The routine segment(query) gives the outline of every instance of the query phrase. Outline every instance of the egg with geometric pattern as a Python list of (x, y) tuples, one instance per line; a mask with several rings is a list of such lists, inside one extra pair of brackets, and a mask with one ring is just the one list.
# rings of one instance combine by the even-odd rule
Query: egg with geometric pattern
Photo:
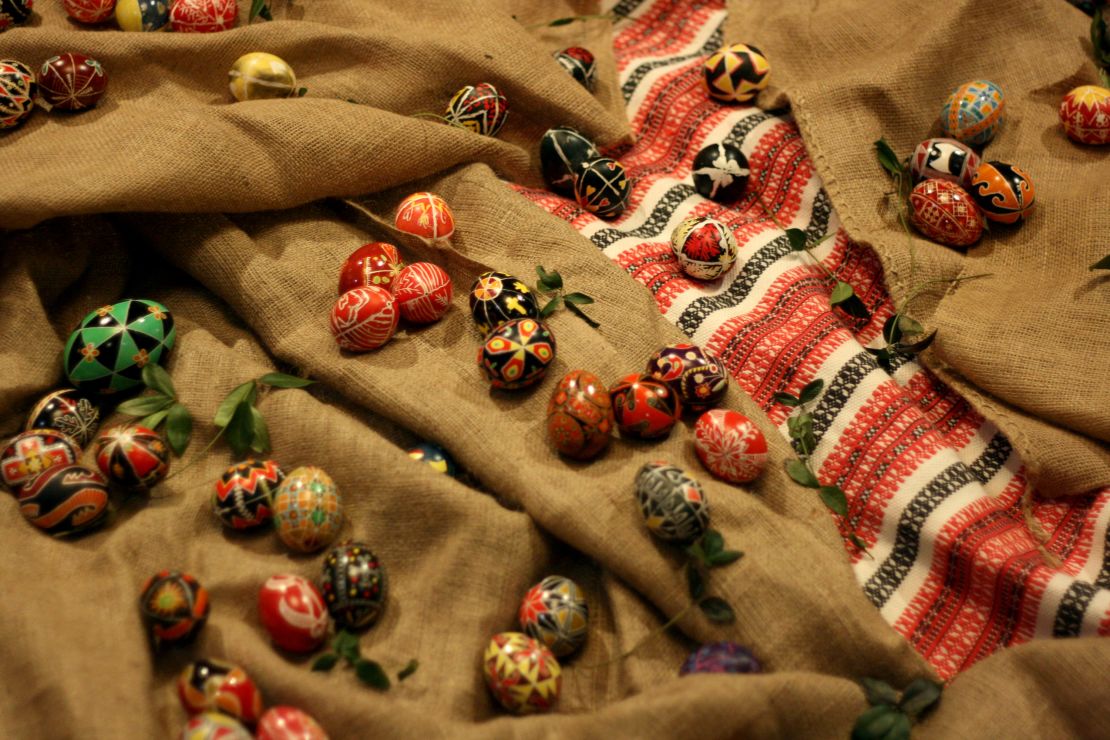
[(711, 98), (725, 102), (747, 102), (751, 100), (768, 85), (771, 66), (768, 60), (758, 48), (749, 44), (733, 44), (718, 51), (707, 58), (704, 63), (705, 85)]
[(0, 474), (5, 485), (14, 493), (18, 494), (22, 488), (48, 469), (58, 465), (77, 463), (81, 455), (80, 446), (71, 438), (52, 429), (40, 429), (23, 432), (13, 437), (0, 455)]
[(745, 416), (735, 411), (724, 409), (712, 409), (701, 415), (695, 425), (695, 450), (698, 457), (708, 470), (719, 478), (735, 483), (749, 482), (760, 476), (766, 466), (768, 455), (766, 438), (757, 426)]
[(579, 586), (572, 580), (563, 576), (553, 575), (544, 578), (527, 592), (523, 599), (518, 612), (518, 619), (524, 632), (545, 644), (556, 656), (561, 658), (578, 650), (587, 638), (588, 616), (588, 606)]
[(926, 179), (915, 186), (909, 195), (910, 219), (918, 231), (940, 243), (955, 246), (971, 246), (980, 239), (984, 228), (982, 211), (970, 195), (959, 186), (946, 180)]
[(695, 540), (703, 535), (708, 526), (709, 518), (709, 504), (699, 482), (679, 467), (665, 462), (649, 462), (642, 466), (636, 477), (635, 488), (641, 511), (650, 532), (664, 541), (683, 543)]
[(0, 130), (14, 128), (29, 116), (33, 109), (36, 81), (33, 74), (28, 74), (28, 67), (15, 60), (0, 60)]
[(665, 346), (652, 355), (647, 364), (646, 373), (656, 380), (666, 383), (680, 396), (684, 409), (699, 412), (719, 403), (728, 392), (729, 377), (720, 359), (706, 352), (696, 345), (686, 342), (681, 342)]
[(254, 529), (269, 523), (273, 516), (273, 495), (286, 476), (275, 461), (250, 459), (239, 463), (228, 468), (215, 485), (215, 491), (212, 501), (214, 512), (226, 526), (238, 530)]
[(349, 541), (332, 549), (325, 555), (323, 570), (319, 584), (327, 609), (340, 628), (354, 630), (366, 628), (375, 622), (383, 611), (386, 594), (386, 583), (385, 572), (380, 560), (368, 546), (362, 543)]
[(1002, 88), (995, 83), (987, 80), (974, 80), (959, 86), (951, 93), (941, 110), (940, 119), (944, 134), (965, 144), (978, 147), (986, 144), (994, 137), (1003, 121), (1005, 112), (1005, 98)]
[(342, 502), (336, 484), (326, 472), (316, 467), (304, 466), (295, 469), (286, 476), (274, 495), (274, 524), (280, 539), (293, 550), (306, 553), (316, 551), (328, 545), (335, 540), (343, 522)]
[(184, 644), (191, 641), (205, 624), (210, 608), (208, 592), (192, 575), (178, 571), (164, 570), (147, 579), (142, 588), (139, 602), (141, 614), (153, 646), (157, 649), (167, 646)]
[(99, 308), (88, 314), (71, 334), (64, 349), (65, 370), (70, 382), (82, 393), (107, 395), (135, 388), (142, 384), (142, 369), (148, 364), (161, 362), (174, 346), (176, 335), (173, 316), (165, 306), (154, 301), (142, 299), (129, 299)]
[(534, 295), (528, 286), (518, 278), (499, 271), (490, 271), (479, 275), (473, 284), (469, 298), (469, 305), (472, 317), (480, 332), (485, 335), (494, 329), (514, 319), (539, 317), (539, 310)]
[(101, 433), (97, 439), (94, 447), (97, 464), (101, 472), (113, 483), (132, 490), (142, 491), (154, 487), (165, 478), (169, 470), (170, 454), (168, 447), (160, 435), (153, 430), (137, 425), (111, 428)]
[(92, 440), (99, 423), (100, 414), (97, 406), (88, 399), (81, 396), (73, 389), (64, 389), (51, 393), (39, 400), (30, 413), (25, 426), (25, 430), (50, 429), (56, 430), (72, 438), (79, 446), (84, 447)]
[(469, 130), (480, 135), (495, 136), (504, 124), (508, 114), (507, 99), (490, 83), (480, 83), (473, 86), (466, 86), (457, 91), (448, 104), (444, 117), (452, 125)]
[(527, 318), (509, 321), (488, 334), (479, 352), (478, 364), (484, 371), (493, 388), (510, 390), (528, 387), (540, 381), (544, 376), (548, 367), (555, 358), (556, 344), (554, 336), (546, 326), (536, 319)]
[(632, 190), (631, 182), (624, 167), (620, 162), (608, 157), (601, 157), (583, 164), (577, 172), (574, 184), (574, 193), (576, 201), (581, 208), (602, 218), (614, 218), (620, 216), (628, 206)]
[(482, 665), (486, 684), (491, 693), (502, 707), (513, 714), (523, 715), (550, 711), (558, 701), (562, 683), (561, 666), (552, 652), (541, 642), (523, 633), (517, 632), (504, 632), (496, 635), (491, 639), (483, 655)]
[(1110, 144), (1110, 88), (1093, 85), (1085, 85), (1073, 89), (1064, 96), (1059, 108), (1059, 117), (1068, 137), (1078, 143), (1090, 145), (1101, 145)]

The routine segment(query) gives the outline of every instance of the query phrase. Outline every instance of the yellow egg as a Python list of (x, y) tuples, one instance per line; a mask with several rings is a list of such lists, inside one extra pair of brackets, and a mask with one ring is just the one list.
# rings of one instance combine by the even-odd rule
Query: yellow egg
[(122, 30), (132, 32), (157, 31), (166, 27), (169, 20), (169, 0), (117, 0), (115, 11), (115, 16), (117, 23)]
[(253, 52), (241, 56), (234, 64), (229, 72), (229, 88), (236, 100), (240, 101), (287, 97), (293, 94), (296, 89), (296, 78), (293, 70), (288, 63), (275, 55), (263, 52)]

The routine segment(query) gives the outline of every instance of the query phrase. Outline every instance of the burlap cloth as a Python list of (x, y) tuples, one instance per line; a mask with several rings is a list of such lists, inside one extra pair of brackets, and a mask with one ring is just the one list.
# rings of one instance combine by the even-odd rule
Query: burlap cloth
[[(5, 554), (0, 566), (0, 737), (155, 738), (174, 734), (185, 720), (173, 690), (174, 675), (194, 656), (222, 657), (247, 667), (271, 704), (294, 704), (317, 716), (333, 737), (843, 737), (866, 704), (853, 679), (870, 675), (901, 685), (931, 671), (859, 592), (828, 513), (780, 472), (789, 449), (752, 403), (733, 388), (725, 404), (761, 421), (772, 447), (770, 469), (748, 492), (703, 477), (717, 526), (747, 557), (713, 574), (710, 588), (735, 606), (737, 624), (720, 629), (695, 614), (624, 662), (596, 666), (641, 639), (687, 603), (679, 558), (647, 535), (631, 496), (633, 472), (650, 458), (697, 466), (687, 426), (657, 445), (620, 442), (591, 466), (566, 464), (548, 448), (542, 414), (553, 380), (528, 393), (491, 393), (472, 362), (479, 338), (466, 315), (465, 290), (479, 270), (493, 267), (528, 277), (537, 263), (558, 267), (577, 289), (597, 297), (598, 332), (565, 312), (550, 320), (560, 346), (553, 377), (579, 366), (615, 380), (680, 333), (659, 315), (650, 296), (572, 229), (514, 195), (498, 177), (537, 184), (536, 141), (544, 128), (569, 123), (612, 145), (627, 136), (603, 21), (532, 34), (522, 25), (594, 9), (591, 4), (315, 2), (274, 8), (279, 21), (203, 36), (76, 30), (52, 4), (31, 25), (0, 35), (0, 55), (35, 63), (60, 50), (84, 50), (103, 61), (111, 76), (109, 95), (97, 110), (77, 116), (39, 114), (0, 142), (6, 176), (0, 224), (29, 230), (6, 233), (0, 260), (3, 431), (15, 431), (34, 398), (60, 383), (58, 356), (66, 334), (87, 310), (125, 295), (158, 298), (176, 314), (181, 337), (168, 366), (198, 425), (192, 454), (214, 433), (207, 420), (232, 386), (275, 367), (302, 369), (320, 382), (311, 391), (275, 391), (261, 401), (281, 465), (319, 464), (333, 475), (345, 496), (348, 535), (372, 544), (387, 566), (392, 585), (386, 614), (362, 641), (363, 651), (394, 670), (416, 656), (420, 671), (387, 694), (361, 687), (348, 670), (324, 675), (272, 650), (256, 616), (256, 591), (266, 576), (285, 571), (316, 577), (321, 558), (290, 555), (273, 535), (237, 536), (221, 531), (208, 507), (212, 481), (233, 459), (224, 445), (145, 501), (131, 500), (102, 531), (73, 541), (53, 541), (23, 522), (10, 500), (0, 521)], [(790, 11), (770, 2), (734, 8), (735, 38), (762, 42), (852, 236), (870, 240), (886, 261), (896, 298), (905, 289), (903, 244), (878, 211), (884, 186), (868, 147), (882, 132), (903, 152), (932, 124), (932, 106), (954, 81), (981, 74), (996, 77), (1012, 96), (1011, 123), (996, 147), (1038, 177), (1042, 209), (1021, 232), (997, 235), (965, 260), (939, 250), (922, 257), (932, 275), (991, 270), (997, 277), (954, 290), (930, 311), (943, 336), (936, 354), (997, 409), (999, 420), (1052, 452), (1026, 461), (1088, 486), (1105, 484), (1106, 345), (1105, 280), (1086, 276), (1108, 226), (1105, 156), (1056, 141), (1047, 110), (1083, 67), (1082, 17), (1062, 3), (954, 3), (930, 8), (841, 1)], [(948, 737), (1105, 735), (1107, 641), (1030, 643), (986, 659), (955, 679), (921, 734)], [(482, 686), (477, 660), (491, 633), (513, 627), (518, 600), (529, 585), (551, 571), (577, 578), (589, 595), (593, 623), (586, 651), (567, 665), (559, 714), (525, 719), (503, 717)], [(456, 281), (456, 307), (438, 324), (397, 338), (381, 351), (356, 357), (340, 354), (326, 327), (338, 266), (351, 249), (374, 237), (399, 240), (407, 260), (442, 264)], [(154, 657), (145, 645), (135, 599), (143, 578), (166, 566), (192, 571), (212, 593), (212, 617), (194, 647)], [(355, 210), (324, 196), (355, 196), (385, 218), (403, 194), (426, 187), (442, 194), (455, 210), (459, 229), (449, 250), (400, 239)], [(497, 83), (511, 100), (511, 121), (496, 141), (406, 116), (439, 108), (455, 88), (480, 79)], [(225, 71), (238, 55), (259, 48), (290, 60), (310, 94), (304, 99), (231, 105), (226, 98)], [(761, 677), (677, 677), (677, 665), (697, 642), (729, 638), (751, 645), (770, 671)], [(550, 50), (576, 41), (602, 53), (602, 92), (591, 98), (549, 59)], [(485, 490), (474, 489), (406, 459), (404, 445), (421, 437), (443, 442)]]

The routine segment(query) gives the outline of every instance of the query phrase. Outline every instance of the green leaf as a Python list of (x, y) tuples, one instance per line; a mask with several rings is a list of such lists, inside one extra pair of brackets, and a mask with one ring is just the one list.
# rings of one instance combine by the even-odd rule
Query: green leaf
[(302, 388), (314, 384), (314, 380), (277, 372), (265, 374), (257, 380), (258, 383), (277, 388)]
[(714, 529), (710, 529), (702, 536), (702, 548), (706, 555), (708, 560), (715, 554), (724, 550), (724, 539), (720, 532)]
[(905, 174), (905, 168), (890, 145), (886, 142), (884, 138), (881, 138), (874, 142), (879, 162), (884, 169), (892, 176), (901, 176)]
[(149, 415), (143, 418), (139, 421), (139, 425), (155, 430), (162, 422), (169, 413), (168, 408)]
[(801, 403), (799, 398), (789, 393), (783, 392), (773, 394), (774, 400), (789, 407), (798, 407)]
[(356, 673), (360, 681), (378, 690), (384, 691), (389, 689), (391, 685), (390, 679), (386, 673), (376, 661), (361, 659), (356, 662), (355, 667)]
[(901, 700), (898, 705), (906, 715), (915, 720), (936, 704), (941, 697), (943, 685), (925, 678), (918, 678), (909, 684), (903, 692)]
[(820, 483), (812, 471), (801, 461), (796, 459), (786, 461), (785, 466), (786, 471), (791, 478), (800, 485), (806, 487), (815, 489), (820, 488)]
[(594, 299), (587, 295), (579, 292), (573, 292), (575, 293), (570, 293), (563, 296), (564, 301), (569, 304), (580, 305), (585, 305), (594, 303)]
[(743, 557), (743, 552), (732, 550), (724, 550), (708, 557), (709, 563), (713, 568), (730, 564), (738, 560)]
[(272, 14), (268, 4), (264, 4), (259, 12), (259, 16), (265, 20), (269, 21), (273, 20)]
[(120, 404), (116, 410), (121, 413), (129, 416), (142, 417), (167, 409), (175, 403), (174, 399), (159, 393), (131, 399)]
[(546, 318), (552, 314), (556, 310), (562, 306), (562, 298), (556, 294), (541, 310), (540, 315), (541, 318)]
[(887, 705), (893, 707), (898, 705), (898, 694), (896, 690), (884, 681), (872, 678), (861, 678), (860, 683), (866, 695), (867, 700), (871, 706)]
[(300, 87), (296, 92), (296, 97), (303, 97), (308, 93), (308, 88), (304, 87)]
[(785, 231), (789, 243), (793, 251), (805, 251), (807, 238), (803, 230), (795, 228), (792, 228)]
[(891, 350), (903, 355), (916, 355), (928, 348), (934, 342), (938, 330), (934, 330), (920, 340), (912, 343), (904, 343), (900, 342), (891, 346)]
[(688, 556), (694, 560), (708, 567), (709, 565), (708, 559), (702, 546), (702, 540), (698, 540), (685, 548), (685, 551)]
[(1106, 68), (1100, 68), (1098, 71), (1101, 83), (1101, 86), (1105, 87), (1110, 88), (1110, 69)]
[(735, 613), (729, 604), (719, 597), (711, 596), (703, 599), (697, 602), (699, 607), (708, 619), (712, 622), (722, 624), (732, 624), (735, 620)]
[(142, 381), (147, 387), (160, 393), (168, 397), (176, 399), (176, 392), (171, 378), (168, 372), (157, 363), (147, 363), (142, 370)]
[(227, 426), (225, 435), (228, 443), (237, 456), (242, 456), (252, 445), (254, 438), (254, 428), (252, 406), (244, 401), (237, 406)]
[(563, 18), (557, 19), (548, 23), (548, 27), (556, 27), (568, 25), (576, 19), (572, 17)]
[(547, 291), (555, 291), (563, 288), (563, 281), (562, 277), (558, 271), (547, 272), (542, 266), (537, 265), (536, 269), (540, 285)]
[(262, 10), (266, 5), (265, 0), (252, 0), (248, 18), (249, 23), (259, 16)]
[(169, 410), (166, 425), (166, 432), (167, 440), (171, 448), (178, 457), (182, 456), (190, 443), (192, 433), (193, 421), (191, 415), (185, 406), (176, 402)]
[(337, 654), (345, 659), (352, 664), (356, 663), (361, 657), (359, 643), (359, 637), (345, 630), (340, 630), (333, 640), (332, 645), (333, 649)]
[(227, 427), (240, 403), (246, 400), (248, 404), (253, 404), (257, 390), (256, 381), (252, 380), (244, 383), (232, 390), (221, 403), (214, 418), (214, 423), (217, 428)]
[(1110, 255), (1107, 255), (1089, 267), (1089, 270), (1110, 270)]
[(702, 598), (705, 593), (705, 583), (704, 576), (698, 563), (694, 560), (688, 560), (686, 564), (686, 574), (688, 585), (688, 589), (691, 599), (696, 601)]
[(416, 658), (410, 660), (408, 664), (397, 674), (397, 680), (400, 682), (404, 680), (415, 673), (420, 665)]
[(870, 318), (870, 313), (863, 301), (853, 292), (851, 296), (846, 300), (837, 304), (836, 307), (853, 317), (858, 319), (867, 320)]
[(851, 541), (854, 546), (863, 551), (867, 551), (869, 547), (867, 543), (855, 533), (851, 533), (849, 536), (849, 540)]
[(851, 285), (843, 281), (838, 281), (830, 295), (830, 305), (834, 306), (845, 302), (854, 295), (854, 290)]
[(902, 336), (902, 331), (899, 320), (899, 316), (896, 314), (888, 318), (884, 323), (882, 335), (884, 340), (888, 345), (898, 342)]
[(253, 432), (253, 439), (250, 445), (251, 449), (261, 454), (269, 452), (271, 448), (270, 438), (267, 424), (260, 410), (256, 406), (251, 406), (250, 410), (252, 418)]
[(312, 671), (322, 672), (323, 671), (329, 671), (339, 662), (339, 656), (334, 653), (325, 653), (317, 658), (313, 663), (311, 667)]
[(799, 396), (801, 403), (809, 403), (813, 401), (820, 395), (824, 388), (824, 381), (821, 379), (817, 379), (807, 384), (802, 390)]
[(835, 513), (840, 516), (846, 516), (848, 512), (846, 496), (842, 489), (837, 486), (821, 486), (819, 489), (819, 496), (826, 506)]
[(921, 324), (911, 317), (902, 313), (898, 318), (897, 327), (903, 332), (908, 335), (914, 335), (924, 333), (924, 329)]
[(566, 308), (586, 322), (590, 326), (595, 329), (600, 327), (600, 324), (586, 314), (576, 305), (572, 303), (567, 303)]
[[(811, 414), (803, 413), (794, 416), (788, 419), (788, 431), (791, 438), (801, 440), (812, 436), (812, 427), (813, 419)], [(812, 452), (812, 445), (810, 450)]]
[(816, 439), (811, 427), (807, 427), (799, 440), (804, 455), (808, 456), (816, 449)]
[(904, 737), (890, 734), (893, 729), (898, 722), (898, 717), (906, 718), (900, 711), (893, 707), (886, 705), (878, 705), (870, 708), (858, 717), (851, 736), (852, 740), (904, 740), (909, 737), (908, 729)]

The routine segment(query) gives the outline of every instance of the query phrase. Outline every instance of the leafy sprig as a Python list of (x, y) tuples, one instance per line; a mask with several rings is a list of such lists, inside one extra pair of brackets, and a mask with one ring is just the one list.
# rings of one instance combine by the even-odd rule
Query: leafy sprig
[(191, 415), (185, 406), (178, 401), (176, 391), (169, 373), (157, 363), (148, 363), (142, 370), (142, 380), (145, 386), (155, 393), (135, 398), (121, 403), (116, 410), (128, 416), (141, 417), (139, 425), (155, 430), (164, 423), (168, 443), (175, 454), (180, 457), (187, 448), (191, 439), (193, 422)]
[(852, 732), (852, 740), (910, 740), (911, 726), (935, 706), (941, 697), (943, 685), (925, 678), (919, 678), (910, 683), (901, 694), (888, 684), (877, 679), (865, 678), (860, 681), (870, 707), (857, 720)]
[(615, 21), (623, 17), (614, 11), (601, 14), (581, 15), (559, 18), (551, 21), (547, 21), (528, 25), (524, 27), (530, 30), (539, 28), (550, 27), (558, 27), (565, 26), (577, 21), (584, 21), (597, 19)]
[(273, 20), (270, 8), (266, 0), (252, 0), (248, 18), (248, 24), (252, 23), (256, 18), (260, 17), (268, 21)]
[(548, 272), (543, 266), (537, 265), (536, 270), (538, 278), (536, 293), (548, 299), (540, 311), (540, 318), (546, 318), (560, 308), (565, 308), (578, 316), (593, 328), (599, 328), (600, 325), (581, 310), (580, 306), (594, 303), (594, 299), (586, 294), (579, 292), (566, 293), (563, 278), (559, 272), (554, 270)]
[(721, 624), (732, 624), (735, 620), (735, 614), (731, 606), (723, 599), (717, 596), (706, 595), (708, 571), (713, 568), (731, 564), (743, 557), (743, 552), (726, 549), (723, 536), (718, 530), (708, 529), (703, 536), (685, 549), (687, 560), (685, 566), (689, 594), (693, 604), (697, 605), (709, 621)]
[[(378, 662), (362, 657), (358, 636), (345, 630), (340, 630), (332, 641), (331, 650), (318, 656), (311, 666), (313, 672), (329, 672), (343, 659), (352, 668), (360, 681), (370, 687), (380, 691), (388, 691), (391, 687), (391, 681), (386, 671)], [(419, 662), (413, 658), (406, 666), (397, 673), (397, 682), (403, 681), (416, 672)]]
[(848, 519), (848, 507), (846, 494), (838, 485), (822, 485), (809, 460), (816, 447), (816, 440), (813, 431), (813, 417), (806, 407), (817, 399), (824, 389), (824, 380), (816, 379), (805, 386), (797, 396), (786, 392), (775, 393), (774, 400), (796, 410), (787, 420), (789, 435), (799, 453), (799, 458), (786, 461), (784, 466), (787, 473), (795, 482), (804, 487), (816, 490), (823, 504), (840, 519), (842, 531), (846, 532), (846, 537), (859, 551), (867, 552), (868, 544), (854, 532)]
[(1110, 255), (1107, 255), (1092, 265), (1090, 266), (1089, 270), (1093, 271), (1096, 270), (1110, 270)]

